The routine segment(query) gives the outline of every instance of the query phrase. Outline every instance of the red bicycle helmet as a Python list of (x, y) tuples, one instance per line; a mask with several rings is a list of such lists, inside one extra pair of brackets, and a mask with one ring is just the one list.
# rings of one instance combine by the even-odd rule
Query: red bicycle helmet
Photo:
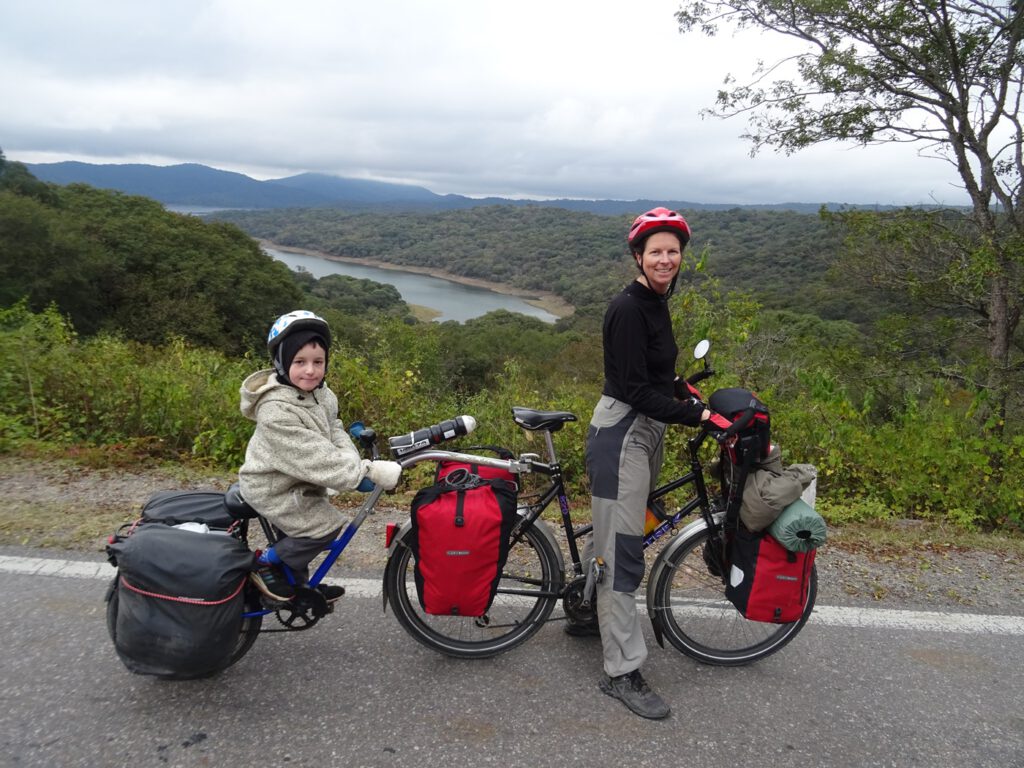
[(655, 232), (666, 231), (672, 232), (680, 238), (681, 246), (685, 247), (691, 237), (691, 230), (685, 219), (678, 213), (663, 207), (657, 207), (637, 217), (630, 228), (627, 238), (628, 243), (631, 249), (636, 250), (644, 239)]

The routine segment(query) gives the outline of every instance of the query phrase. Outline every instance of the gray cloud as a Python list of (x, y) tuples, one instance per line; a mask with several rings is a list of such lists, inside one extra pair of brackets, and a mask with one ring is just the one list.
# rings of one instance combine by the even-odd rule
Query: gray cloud
[(749, 156), (741, 122), (700, 119), (726, 74), (747, 75), (755, 59), (776, 57), (766, 36), (704, 38), (678, 35), (672, 14), (678, 0), (625, 3), (609, 0), (521, 1), (511, 5), (452, 0), (393, 0), (371, 4), (314, 0), (288, 5), (265, 0), (158, 3), (41, 0), (8, 5), (0, 31), (0, 71), (5, 71), (5, 107), (0, 113), (0, 145), (9, 158), (34, 162), (73, 159), (97, 162), (197, 162), (266, 178), (307, 171), (416, 183), (440, 193), (508, 196), (684, 199), (699, 202), (833, 201), (859, 203), (963, 202), (952, 165), (916, 156), (914, 147), (816, 148), (791, 157)]

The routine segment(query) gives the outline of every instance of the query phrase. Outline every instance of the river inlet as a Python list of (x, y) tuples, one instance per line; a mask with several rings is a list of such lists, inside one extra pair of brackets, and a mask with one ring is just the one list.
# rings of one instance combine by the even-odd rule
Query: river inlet
[(341, 260), (306, 250), (293, 250), (264, 242), (260, 244), (266, 253), (295, 270), (302, 269), (319, 278), (333, 273), (393, 285), (407, 304), (428, 308), (437, 314), (433, 318), (437, 322), (452, 321), (462, 322), (501, 309), (537, 318), (553, 324), (559, 316), (533, 304), (527, 297), (503, 293), (426, 274), (393, 268), (386, 269), (346, 260)]

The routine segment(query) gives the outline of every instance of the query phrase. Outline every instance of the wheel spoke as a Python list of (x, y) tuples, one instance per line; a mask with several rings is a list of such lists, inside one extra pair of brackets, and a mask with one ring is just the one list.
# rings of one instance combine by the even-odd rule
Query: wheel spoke
[(388, 562), (386, 578), (396, 618), (413, 637), (425, 645), (448, 655), (473, 658), (490, 656), (518, 645), (538, 630), (550, 614), (559, 595), (562, 575), (558, 566), (558, 559), (545, 535), (539, 529), (530, 528), (512, 545), (494, 600), (484, 617), (471, 617), (427, 614), (420, 606), (414, 579), (414, 563), (409, 549), (399, 545)]
[(808, 601), (802, 620), (789, 624), (775, 624), (750, 621), (744, 618), (725, 597), (722, 579), (710, 572), (704, 557), (704, 546), (708, 539), (708, 530), (700, 530), (691, 535), (688, 540), (672, 552), (671, 559), (662, 570), (655, 585), (655, 611), (664, 634), (671, 644), (689, 656), (705, 663), (728, 666), (751, 663), (778, 651), (798, 633), (812, 610), (816, 591), (816, 572), (812, 570)]

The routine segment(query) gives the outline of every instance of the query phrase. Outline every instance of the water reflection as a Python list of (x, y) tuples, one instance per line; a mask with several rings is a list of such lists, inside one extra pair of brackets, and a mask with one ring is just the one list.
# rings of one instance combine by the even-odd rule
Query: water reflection
[(527, 303), (520, 298), (427, 275), (337, 261), (302, 253), (264, 246), (264, 251), (293, 269), (301, 267), (317, 278), (332, 274), (341, 274), (393, 285), (408, 304), (426, 307), (441, 313), (435, 320), (463, 322), (499, 308), (537, 318), (552, 324), (558, 319), (555, 315)]

